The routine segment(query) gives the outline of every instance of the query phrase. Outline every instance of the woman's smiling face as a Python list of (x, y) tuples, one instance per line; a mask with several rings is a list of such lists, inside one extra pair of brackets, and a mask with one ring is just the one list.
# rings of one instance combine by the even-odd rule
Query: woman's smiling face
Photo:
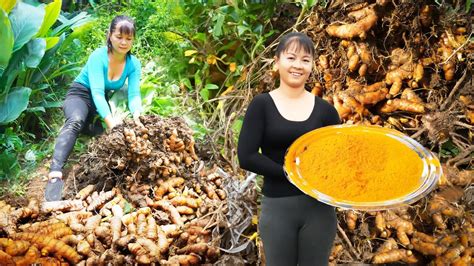
[(313, 60), (313, 56), (305, 51), (297, 42), (293, 42), (286, 50), (282, 51), (280, 55), (275, 58), (275, 63), (280, 75), (280, 84), (294, 89), (303, 88), (312, 70)]

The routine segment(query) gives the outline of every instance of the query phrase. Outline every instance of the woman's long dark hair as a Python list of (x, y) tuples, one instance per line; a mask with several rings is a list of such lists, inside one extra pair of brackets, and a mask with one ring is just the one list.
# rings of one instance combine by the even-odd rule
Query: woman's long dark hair
[[(118, 24), (123, 21), (126, 21), (130, 23), (122, 23), (118, 29), (118, 30), (121, 34), (132, 35), (134, 38), (136, 33), (135, 27), (135, 23), (133, 19), (127, 16), (123, 15), (118, 15), (112, 20), (110, 25), (109, 28), (107, 38), (107, 43), (108, 53), (112, 52), (112, 44), (110, 40), (110, 37), (113, 32), (117, 29), (117, 24)], [(131, 53), (131, 49), (127, 54), (130, 55)]]
[(292, 32), (284, 35), (281, 39), (277, 47), (275, 52), (275, 56), (279, 58), (282, 52), (283, 52), (290, 48), (293, 44), (296, 45), (296, 50), (302, 49), (307, 53), (314, 57), (315, 54), (314, 45), (312, 41), (306, 34), (299, 32)]

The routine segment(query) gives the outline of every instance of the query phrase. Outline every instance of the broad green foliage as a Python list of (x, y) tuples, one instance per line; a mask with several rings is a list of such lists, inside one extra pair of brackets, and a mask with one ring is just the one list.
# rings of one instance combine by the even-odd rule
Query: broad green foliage
[(270, 19), (276, 7), (276, 1), (269, 1), (264, 4), (253, 1), (246, 2), (234, 1), (212, 1), (205, 3), (194, 1), (182, 1), (184, 12), (189, 18), (189, 25), (193, 25), (193, 30), (181, 33), (187, 41), (187, 47), (183, 54), (187, 57), (187, 64), (186, 73), (181, 80), (182, 84), (191, 91), (197, 91), (204, 102), (233, 89), (233, 86), (243, 74), (244, 66), (253, 60), (264, 48), (264, 43), (274, 32), (268, 27)]
[(43, 21), (39, 30), (36, 36), (38, 37), (45, 36), (50, 29), (56, 21), (58, 19), (61, 9), (61, 0), (54, 0), (52, 3), (48, 4), (45, 8), (45, 15)]
[(31, 93), (31, 88), (20, 87), (10, 92), (5, 99), (1, 102), (0, 107), (0, 125), (8, 123), (16, 119), (19, 115), (22, 112), (26, 109), (28, 102), (29, 97)]
[[(88, 21), (88, 16), (82, 14), (80, 18), (68, 20), (55, 28), (51, 28), (56, 22), (59, 16), (61, 5), (61, 0), (55, 0), (47, 5), (41, 4), (33, 5), (22, 2), (18, 2), (10, 14), (7, 21), (2, 20), (2, 31), (6, 32), (5, 36), (8, 36), (8, 23), (11, 23), (11, 31), (13, 34), (13, 52), (9, 56), (8, 41), (6, 38), (7, 48), (0, 53), (0, 124), (5, 124), (14, 121), (25, 109), (28, 104), (31, 100), (30, 95), (35, 96), (29, 110), (37, 110), (44, 111), (44, 107), (34, 106), (39, 103), (35, 101), (45, 88), (44, 82), (52, 77), (48, 77), (54, 63), (54, 57), (55, 53), (62, 43), (72, 27), (79, 23)], [(10, 99), (19, 88), (30, 90), (26, 97), (15, 98), (18, 108), (15, 112), (1, 113), (10, 110), (6, 105), (5, 99)], [(56, 65), (55, 68), (61, 69), (61, 66)], [(45, 103), (41, 98), (40, 102)], [(58, 76), (57, 72), (54, 76)]]
[(17, 1), (15, 0), (4, 0), (0, 1), (0, 8), (4, 10), (7, 14), (13, 9)]
[(11, 12), (9, 17), (14, 35), (14, 42), (13, 53), (21, 48), (37, 34), (41, 26), (45, 13), (44, 6), (35, 7), (31, 5), (19, 2), (15, 8)]
[(0, 42), (2, 45), (2, 49), (0, 49), (0, 76), (2, 75), (7, 65), (13, 51), (13, 43), (14, 39), (13, 37), (13, 33), (11, 29), (11, 24), (5, 11), (1, 10), (0, 11)]

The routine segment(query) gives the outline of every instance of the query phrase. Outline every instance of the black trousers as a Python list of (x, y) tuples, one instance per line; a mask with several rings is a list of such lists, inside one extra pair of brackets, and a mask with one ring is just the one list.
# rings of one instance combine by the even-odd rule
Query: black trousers
[(322, 203), (306, 195), (298, 195), (300, 196), (281, 197), (275, 198), (263, 197), (259, 225), (259, 229), (263, 244), (267, 266), (291, 266), (295, 265), (304, 266), (313, 266), (328, 265), (328, 262), (331, 250), (336, 234), (337, 223), (335, 209), (328, 205)]
[(50, 171), (62, 171), (63, 168), (69, 156), (80, 133), (84, 133), (92, 136), (100, 134), (104, 131), (100, 119), (95, 119), (97, 114), (96, 108), (89, 89), (78, 83), (73, 83), (67, 93), (63, 106), (63, 110), (65, 117), (65, 123), (61, 129), (56, 141)]

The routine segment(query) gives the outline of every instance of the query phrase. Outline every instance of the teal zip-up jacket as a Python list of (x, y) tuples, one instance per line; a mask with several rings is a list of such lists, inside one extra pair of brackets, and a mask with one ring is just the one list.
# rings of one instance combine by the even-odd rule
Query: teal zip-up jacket
[(142, 111), (140, 90), (139, 84), (140, 86), (141, 65), (138, 59), (132, 55), (127, 55), (126, 62), (122, 75), (118, 80), (112, 81), (108, 80), (108, 67), (109, 61), (107, 51), (107, 47), (100, 47), (93, 52), (89, 57), (87, 62), (81, 72), (74, 81), (80, 83), (91, 90), (92, 98), (99, 114), (103, 118), (111, 114), (111, 112), (106, 100), (105, 95), (106, 91), (111, 90), (118, 90), (122, 88), (127, 78), (128, 78), (128, 105), (131, 113), (140, 112)]

